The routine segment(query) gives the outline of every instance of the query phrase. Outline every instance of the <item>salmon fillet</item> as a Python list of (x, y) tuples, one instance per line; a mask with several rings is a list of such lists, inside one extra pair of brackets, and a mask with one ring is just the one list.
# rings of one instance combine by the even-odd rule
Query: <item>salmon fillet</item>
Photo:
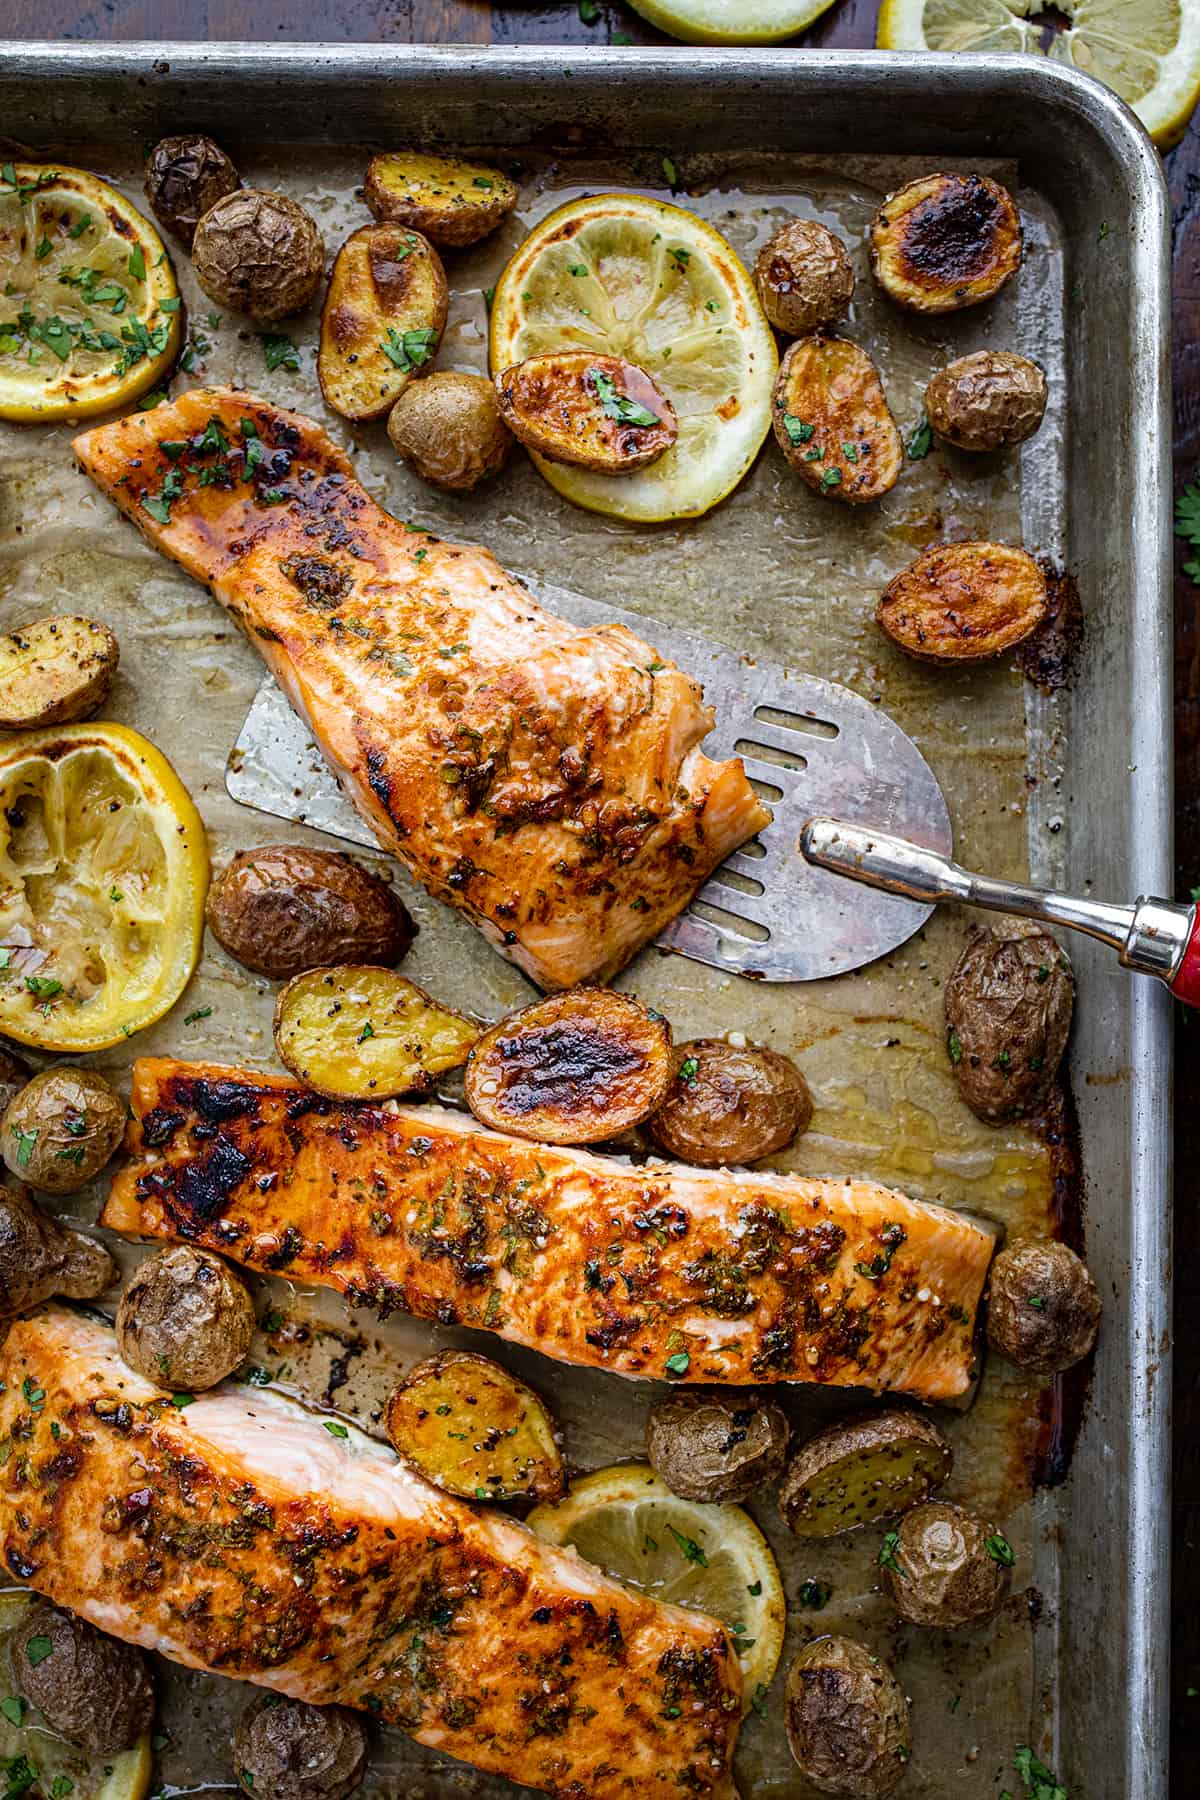
[(203, 582), (242, 625), (311, 731), (346, 794), (380, 840), (432, 894), (468, 915), (498, 949), (547, 990), (610, 977), (681, 911), (718, 863), (770, 820), (738, 760), (714, 762), (697, 747), (713, 725), (699, 685), (622, 626), (583, 631), (545, 613), (484, 549), (447, 544), (384, 513), (355, 481), (350, 462), (315, 423), (242, 392), (197, 389), (159, 407), (83, 433), (73, 446), (85, 470), (158, 548)]
[(181, 1408), (122, 1363), (110, 1328), (53, 1306), (11, 1326), (0, 1354), (0, 1529), (10, 1572), (109, 1633), (188, 1665), (247, 1680), (317, 1704), (348, 1703), (460, 1759), (568, 1800), (722, 1794), (740, 1722), (741, 1673), (724, 1628), (707, 1616), (659, 1603), (621, 1587), (569, 1550), (555, 1549), (500, 1513), (472, 1509), (433, 1487), (352, 1426), (333, 1436), (320, 1419), (279, 1393), (228, 1384)]
[(280, 1077), (212, 1065), (143, 1058), (134, 1064), (128, 1147), (136, 1158), (115, 1176), (101, 1222), (119, 1231), (204, 1245), (251, 1267), (334, 1288), (355, 1304), (485, 1329), (562, 1361), (632, 1376), (733, 1383), (788, 1380), (863, 1386), (944, 1401), (967, 1391), (972, 1363), (974, 1322), (993, 1246), (989, 1233), (955, 1214), (872, 1183), (625, 1161), (507, 1137), (443, 1107), (329, 1100)]

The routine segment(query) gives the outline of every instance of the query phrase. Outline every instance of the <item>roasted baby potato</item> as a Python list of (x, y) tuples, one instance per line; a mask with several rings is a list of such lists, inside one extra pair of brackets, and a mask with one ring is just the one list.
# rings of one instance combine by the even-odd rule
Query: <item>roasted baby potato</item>
[(844, 242), (826, 227), (814, 220), (792, 219), (779, 228), (758, 253), (753, 274), (760, 302), (771, 325), (789, 336), (800, 337), (830, 326), (846, 315), (854, 292), (854, 274)]
[(1085, 1357), (1095, 1345), (1102, 1311), (1100, 1294), (1086, 1264), (1067, 1245), (1048, 1239), (1014, 1243), (998, 1253), (990, 1272), (987, 1318), (987, 1341), (997, 1352), (1020, 1367), (1042, 1375), (1061, 1373)]
[(368, 1743), (365, 1725), (352, 1710), (338, 1705), (320, 1707), (274, 1692), (264, 1692), (251, 1702), (235, 1730), (232, 1745), (233, 1766), (241, 1791), (259, 1800), (345, 1800), (362, 1782), (368, 1763)]
[(1013, 352), (982, 350), (956, 359), (932, 377), (925, 391), (925, 405), (930, 426), (941, 439), (966, 452), (991, 452), (1015, 446), (1034, 434), (1041, 425), (1047, 401), (1046, 376), (1039, 365)]
[(952, 1503), (930, 1500), (910, 1509), (885, 1538), (878, 1557), (883, 1583), (901, 1617), (914, 1624), (951, 1630), (979, 1623), (994, 1616), (1007, 1594), (1014, 1554), (1006, 1538), (980, 1516)]
[(719, 1039), (698, 1039), (675, 1047), (673, 1080), (661, 1106), (645, 1124), (645, 1134), (665, 1156), (699, 1166), (714, 1167), (751, 1163), (786, 1146), (811, 1123), (813, 1107), (808, 1085), (798, 1068), (786, 1057), (768, 1048), (751, 1045), (735, 1046)]
[(384, 1416), (385, 1429), (397, 1453), (437, 1487), (468, 1499), (558, 1501), (565, 1490), (564, 1464), (555, 1426), (543, 1402), (527, 1385), (485, 1356), (463, 1351), (445, 1351), (428, 1358), (411, 1370), (390, 1396)]
[(903, 462), (902, 443), (873, 361), (858, 345), (840, 337), (810, 336), (794, 341), (783, 358), (776, 383), (773, 422), (775, 437), (787, 461), (817, 493), (849, 504), (864, 504), (878, 499), (896, 484)]
[(493, 167), (406, 151), (375, 155), (367, 170), (364, 199), (377, 220), (405, 225), (423, 232), (434, 244), (455, 248), (470, 245), (497, 229), (517, 204), (518, 189), (503, 173)]
[(962, 1098), (982, 1120), (996, 1124), (1038, 1112), (1051, 1095), (1070, 1031), (1074, 999), (1073, 973), (1066, 952), (1045, 931), (1006, 935), (976, 927), (946, 983), (944, 1000), (947, 1050)]
[(502, 419), (492, 381), (481, 375), (443, 370), (409, 386), (388, 415), (387, 432), (395, 450), (417, 475), (434, 486), (451, 491), (469, 491), (502, 468), (511, 450), (513, 436)]
[(924, 1499), (943, 1484), (951, 1471), (952, 1453), (949, 1444), (929, 1418), (908, 1409), (892, 1408), (855, 1414), (832, 1423), (807, 1440), (791, 1458), (779, 1488), (779, 1505), (786, 1523), (799, 1536), (817, 1538), (835, 1536), (901, 1513)]
[(239, 852), (208, 889), (206, 923), (222, 947), (245, 967), (280, 981), (310, 969), (343, 963), (393, 965), (405, 956), (417, 932), (413, 919), (388, 884), (344, 854), (282, 843)]
[(871, 1800), (890, 1794), (902, 1778), (911, 1754), (911, 1729), (908, 1703), (891, 1669), (855, 1639), (829, 1635), (812, 1640), (798, 1653), (788, 1672), (785, 1699), (785, 1723), (792, 1756), (807, 1780), (821, 1793)]
[(200, 219), (214, 204), (240, 187), (240, 177), (234, 163), (213, 140), (199, 133), (186, 133), (162, 138), (151, 151), (146, 166), (144, 185), (145, 195), (158, 222), (190, 246)]
[(278, 994), (274, 1025), (276, 1049), (285, 1066), (316, 1090), (336, 1098), (382, 1098), (428, 1090), (438, 1075), (463, 1063), (479, 1035), (479, 1028), (460, 1014), (441, 1007), (412, 982), (390, 970), (372, 966), (352, 965), (308, 971), (293, 978)]
[(677, 423), (672, 405), (646, 371), (617, 357), (582, 351), (564, 351), (530, 358), (495, 374), (495, 387), (501, 416), (513, 435), (529, 449), (550, 460), (613, 475), (638, 471), (664, 454), (677, 438)]
[(254, 1305), (246, 1285), (226, 1264), (213, 1254), (180, 1243), (145, 1259), (135, 1270), (121, 1298), (116, 1319), (116, 1333), (121, 1354), (127, 1364), (150, 1381), (172, 1391), (195, 1393), (214, 1386), (234, 1371), (246, 1357), (255, 1327)]
[(872, 270), (879, 284), (896, 303), (915, 312), (938, 314), (969, 307), (991, 298), (1017, 270), (1022, 260), (1023, 240), (1018, 208), (1007, 190), (988, 177), (938, 173), (917, 179), (886, 198), (872, 226), (870, 244)]
[(1037, 630), (1047, 615), (1049, 599), (1046, 577), (1035, 561), (1021, 548), (989, 542), (953, 542), (930, 547), (887, 585), (875, 615), (882, 630), (898, 647), (916, 659), (950, 665), (985, 661), (1015, 647)]
[(465, 1080), (466, 1098), (477, 1118), (498, 1130), (557, 1144), (590, 1143), (610, 1138), (647, 1117), (661, 1104), (672, 1078), (671, 1035), (668, 1022), (626, 993), (599, 987), (582, 987), (555, 994), (499, 1021), (480, 1037), (468, 1060)]
[(446, 321), (449, 295), (443, 265), (434, 247), (415, 230), (395, 225), (374, 225), (357, 230), (339, 250), (333, 266), (322, 315), (317, 371), (324, 398), (335, 411), (352, 420), (366, 420), (381, 417), (394, 405), (414, 375), (437, 355)]
[(117, 1274), (116, 1264), (103, 1246), (79, 1232), (59, 1224), (37, 1207), (25, 1189), (16, 1186), (0, 1187), (0, 1319), (10, 1319), (55, 1295), (78, 1299), (95, 1299), (111, 1285)]
[(201, 288), (217, 305), (269, 324), (304, 310), (317, 293), (324, 270), (324, 245), (312, 216), (285, 194), (268, 190), (244, 189), (228, 194), (205, 212), (197, 225), (193, 245), (193, 270)]
[(110, 1637), (76, 1615), (42, 1601), (35, 1605), (12, 1642), (10, 1652), (13, 1681), (23, 1699), (38, 1711), (50, 1729), (96, 1756), (115, 1754), (131, 1746), (153, 1721), (155, 1702), (148, 1661), (142, 1650)]
[(41, 618), (0, 637), (0, 729), (21, 730), (90, 718), (101, 707), (109, 694), (118, 664), (119, 650), (116, 638), (105, 625), (80, 616), (65, 615)]
[(19, 1058), (4, 1047), (0, 1045), (0, 1119), (15, 1095), (24, 1087), (31, 1077), (31, 1071)]
[(748, 1390), (731, 1391), (694, 1389), (670, 1395), (651, 1410), (647, 1425), (647, 1456), (656, 1474), (672, 1492), (685, 1499), (704, 1502), (743, 1501), (774, 1480), (781, 1471), (788, 1446), (789, 1426), (785, 1413), (775, 1400)]
[(79, 1066), (60, 1066), (35, 1075), (11, 1100), (0, 1123), (0, 1154), (11, 1174), (43, 1192), (62, 1195), (76, 1192), (104, 1168), (124, 1136), (126, 1105), (98, 1072)]

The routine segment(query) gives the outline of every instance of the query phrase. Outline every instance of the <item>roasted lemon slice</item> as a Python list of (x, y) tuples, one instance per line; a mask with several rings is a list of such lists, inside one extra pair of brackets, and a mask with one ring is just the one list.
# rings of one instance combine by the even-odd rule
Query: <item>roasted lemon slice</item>
[(209, 866), (202, 823), (185, 788), (159, 750), (133, 730), (112, 723), (91, 723), (21, 733), (0, 748), (0, 1033), (48, 1051), (81, 1052), (106, 1048), (157, 1020), (179, 997), (199, 958)]
[(0, 418), (26, 423), (90, 416), (134, 400), (159, 380), (178, 352), (181, 333), (180, 299), (169, 260), (155, 228), (119, 193), (95, 175), (69, 168), (11, 162), (0, 165)]
[(579, 1478), (561, 1502), (536, 1508), (527, 1519), (531, 1528), (550, 1543), (575, 1546), (580, 1555), (614, 1578), (660, 1600), (706, 1613), (727, 1625), (739, 1655), (746, 1709), (772, 1681), (784, 1641), (786, 1607), (776, 1561), (763, 1535), (748, 1514), (738, 1506), (690, 1502), (673, 1495), (646, 1464), (626, 1464), (607, 1468)]
[(829, 9), (834, 0), (630, 0), (636, 11), (663, 31), (684, 42), (700, 44), (761, 44), (778, 42), (802, 31)]
[(1200, 94), (1200, 0), (1056, 0), (1056, 11), (1066, 16), (1070, 26), (1047, 39), (1044, 26), (1036, 21), (1045, 10), (1043, 0), (883, 0), (878, 23), (877, 45), (888, 50), (995, 51), (1046, 53), (1100, 79), (1130, 105), (1160, 148), (1167, 149), (1182, 138)]
[(777, 356), (773, 335), (761, 311), (751, 279), (730, 246), (710, 225), (679, 207), (633, 194), (611, 194), (572, 201), (544, 218), (511, 258), (497, 283), (491, 311), (490, 358), (493, 373), (536, 355), (572, 348), (619, 356), (647, 371), (671, 402), (679, 423), (676, 443), (654, 463), (633, 474), (607, 475), (533, 456), (537, 468), (557, 491), (580, 506), (626, 520), (648, 522), (702, 515), (730, 492), (748, 471), (769, 429)]

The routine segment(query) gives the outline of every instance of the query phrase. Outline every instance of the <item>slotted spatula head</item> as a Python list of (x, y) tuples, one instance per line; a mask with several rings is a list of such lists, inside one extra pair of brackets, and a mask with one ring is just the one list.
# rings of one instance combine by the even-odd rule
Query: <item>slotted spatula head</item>
[[(953, 849), (949, 816), (940, 788), (919, 750), (887, 715), (845, 687), (729, 651), (695, 635), (558, 588), (530, 583), (545, 608), (579, 626), (622, 623), (702, 683), (717, 721), (703, 748), (713, 758), (741, 756), (754, 786), (773, 811), (772, 824), (720, 866), (689, 906), (660, 936), (657, 943), (713, 967), (767, 981), (805, 981), (843, 973), (874, 960), (903, 943), (926, 921), (933, 907), (872, 891), (806, 862), (798, 845), (806, 820), (818, 813), (877, 827), (944, 854)], [(228, 764), (225, 784), (232, 798), (246, 806), (376, 849), (376, 839), (343, 796), (306, 730), (269, 676), (254, 700)]]

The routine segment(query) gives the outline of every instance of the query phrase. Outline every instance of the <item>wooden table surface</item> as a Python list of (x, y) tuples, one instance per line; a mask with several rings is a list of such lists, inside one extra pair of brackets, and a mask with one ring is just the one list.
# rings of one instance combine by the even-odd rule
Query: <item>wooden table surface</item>
[[(337, 7), (318, 6), (313, 0), (6, 0), (12, 38), (391, 42), (395, 43), (662, 43), (667, 41), (618, 0), (583, 0), (586, 24), (577, 5), (488, 4), (486, 0), (341, 0)], [(1176, 1147), (1175, 1372), (1174, 1646), (1171, 1793), (1175, 1800), (1194, 1800), (1200, 1793), (1200, 1419), (1200, 1214), (1193, 1192), (1200, 1184), (1200, 1015), (1180, 1014), (1177, 1035)], [(1200, 466), (1200, 110), (1187, 137), (1166, 159), (1173, 207), (1175, 434), (1175, 492)], [(1200, 885), (1200, 590), (1178, 572), (1175, 589), (1177, 894)], [(798, 42), (840, 48), (872, 46), (879, 0), (836, 0), (832, 10)], [(1121, 1654), (1116, 1642), (1097, 1648), (1100, 1653)]]

